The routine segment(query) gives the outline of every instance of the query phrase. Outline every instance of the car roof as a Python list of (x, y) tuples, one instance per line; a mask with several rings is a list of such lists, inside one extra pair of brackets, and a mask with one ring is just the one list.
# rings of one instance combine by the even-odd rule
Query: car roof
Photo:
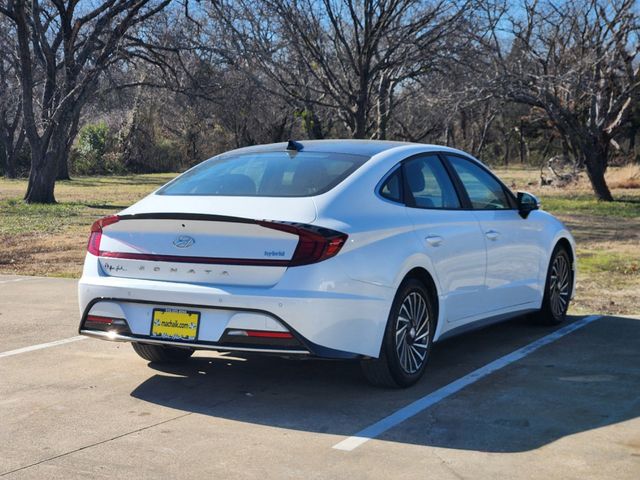
[[(329, 140), (294, 140), (297, 144), (302, 146), (302, 151), (309, 152), (330, 152), (357, 155), (361, 155), (371, 157), (386, 150), (398, 147), (412, 145), (417, 145), (408, 142), (377, 140), (335, 139)], [(258, 145), (236, 149), (225, 153), (226, 154), (251, 153), (258, 153), (274, 151), (285, 151), (289, 142), (281, 142), (272, 144)]]
[[(302, 147), (300, 151), (311, 152), (339, 153), (372, 157), (385, 151), (395, 149), (401, 147), (420, 147), (426, 151), (447, 151), (453, 153), (458, 153), (470, 157), (468, 153), (449, 147), (431, 144), (424, 144), (398, 141), (378, 140), (340, 139), (328, 139), (324, 140), (295, 140), (295, 143)], [(223, 153), (221, 156), (242, 154), (249, 153), (259, 153), (279, 151), (285, 151), (289, 142), (280, 142), (277, 143), (258, 145), (240, 148)]]

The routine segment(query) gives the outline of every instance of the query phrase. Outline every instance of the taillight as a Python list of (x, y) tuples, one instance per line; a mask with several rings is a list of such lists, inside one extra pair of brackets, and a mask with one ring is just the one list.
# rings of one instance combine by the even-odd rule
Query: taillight
[(290, 266), (298, 266), (316, 263), (330, 258), (337, 255), (346, 242), (348, 235), (330, 229), (304, 224), (273, 221), (256, 221), (258, 225), (268, 228), (294, 234), (299, 237), (298, 243), (291, 260), (254, 259), (238, 259), (178, 256), (123, 252), (107, 252), (100, 249), (103, 228), (118, 222), (121, 218), (116, 215), (102, 218), (93, 223), (87, 247), (88, 252), (96, 256), (144, 260), (181, 262), (222, 264)]
[(100, 219), (96, 221), (92, 225), (87, 247), (88, 252), (96, 256), (100, 256), (100, 245), (102, 233), (102, 229), (107, 226), (115, 223), (119, 221), (119, 217), (116, 215), (112, 215)]
[(330, 258), (338, 254), (338, 253), (346, 242), (348, 235), (343, 233), (325, 228), (309, 225), (272, 221), (259, 221), (258, 224), (264, 227), (298, 235), (299, 239), (297, 246), (292, 258), (289, 262), (289, 266), (297, 266), (306, 265), (319, 262)]

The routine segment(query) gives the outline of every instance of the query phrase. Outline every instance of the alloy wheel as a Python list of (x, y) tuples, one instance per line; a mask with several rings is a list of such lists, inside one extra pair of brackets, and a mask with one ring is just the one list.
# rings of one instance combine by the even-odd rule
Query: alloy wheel
[(567, 258), (563, 255), (557, 255), (552, 265), (550, 280), (550, 304), (553, 315), (557, 318), (563, 317), (568, 304), (570, 289), (570, 268)]
[(407, 374), (413, 374), (420, 370), (426, 359), (431, 338), (429, 312), (425, 298), (418, 292), (413, 291), (407, 295), (403, 301), (396, 321), (395, 338), (396, 353), (401, 367)]

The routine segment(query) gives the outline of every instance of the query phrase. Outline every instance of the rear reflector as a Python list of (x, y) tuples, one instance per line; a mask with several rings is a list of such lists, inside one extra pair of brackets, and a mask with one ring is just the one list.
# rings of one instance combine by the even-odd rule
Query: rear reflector
[(293, 338), (292, 334), (288, 332), (261, 331), (247, 330), (246, 332), (248, 337), (272, 338), (287, 338), (285, 339)]
[(125, 319), (108, 317), (96, 315), (88, 315), (83, 323), (82, 328), (88, 330), (97, 330), (112, 333), (130, 333), (129, 327)]
[(292, 334), (288, 332), (265, 331), (253, 330), (248, 330), (235, 329), (231, 330), (227, 330), (226, 335), (234, 337), (237, 336), (245, 337), (268, 338), (290, 339), (293, 338)]
[(221, 346), (227, 345), (236, 347), (241, 346), (252, 348), (306, 349), (294, 335), (288, 331), (246, 330), (248, 329), (227, 329), (220, 338), (219, 342)]
[(113, 323), (113, 319), (111, 318), (99, 316), (92, 315), (88, 315), (86, 319), (87, 322), (107, 324), (109, 325)]

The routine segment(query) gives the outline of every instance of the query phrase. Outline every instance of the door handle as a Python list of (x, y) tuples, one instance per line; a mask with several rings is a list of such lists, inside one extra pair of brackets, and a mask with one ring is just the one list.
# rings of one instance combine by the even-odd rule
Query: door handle
[(428, 244), (434, 247), (436, 247), (440, 246), (443, 240), (444, 239), (440, 236), (436, 235), (428, 235), (425, 239)]
[(494, 241), (497, 240), (500, 235), (501, 234), (497, 231), (493, 230), (489, 230), (485, 232), (486, 237), (490, 240)]

